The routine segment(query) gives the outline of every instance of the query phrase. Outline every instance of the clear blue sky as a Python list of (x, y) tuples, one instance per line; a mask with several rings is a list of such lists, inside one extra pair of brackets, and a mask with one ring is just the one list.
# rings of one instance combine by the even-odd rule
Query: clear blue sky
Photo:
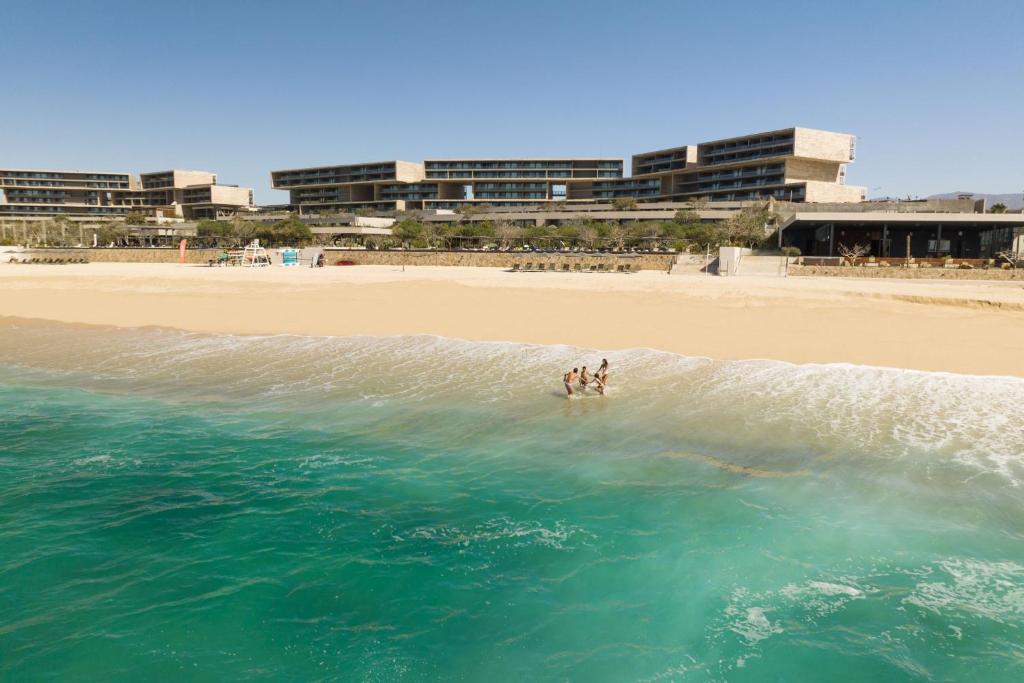
[(0, 166), (142, 171), (179, 167), (217, 171), (222, 182), (254, 186), (260, 203), (284, 202), (288, 195), (269, 190), (270, 169), (374, 160), (466, 156), (615, 156), (793, 125), (852, 132), (859, 136), (858, 160), (850, 168), (848, 183), (868, 186), (869, 196), (929, 194), (956, 190), (1018, 192), (1024, 189), (1024, 7), (1019, 0), (730, 1), (536, 2), (288, 2), (35, 0), (0, 4)]

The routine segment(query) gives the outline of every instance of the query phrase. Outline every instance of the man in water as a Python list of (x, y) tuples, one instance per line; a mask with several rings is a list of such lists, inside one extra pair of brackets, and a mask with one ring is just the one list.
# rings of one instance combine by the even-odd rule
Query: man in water
[(578, 378), (578, 368), (574, 368), (563, 376), (563, 381), (569, 398), (574, 394), (572, 383)]
[(579, 385), (581, 389), (585, 389), (590, 382), (594, 379), (589, 375), (586, 366), (582, 366), (582, 368), (579, 377)]

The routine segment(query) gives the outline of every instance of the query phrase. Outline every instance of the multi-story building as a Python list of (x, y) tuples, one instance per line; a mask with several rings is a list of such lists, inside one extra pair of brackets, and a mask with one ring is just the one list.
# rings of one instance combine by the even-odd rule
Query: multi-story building
[(0, 170), (0, 190), (4, 194), (0, 203), (0, 216), (15, 217), (32, 217), (62, 215), (94, 218), (124, 216), (133, 211), (169, 218), (200, 219), (230, 215), (240, 209), (253, 206), (253, 189), (218, 184), (216, 175), (210, 172), (175, 170), (143, 174), (138, 178), (128, 173), (20, 170)]
[(127, 173), (39, 170), (0, 170), (0, 189), (3, 193), (3, 199), (0, 203), (0, 215), (28, 217), (67, 214), (97, 217), (124, 215), (130, 211), (132, 204), (126, 204), (124, 198), (134, 196), (140, 188), (137, 179)]
[(793, 128), (643, 153), (632, 157), (632, 176), (624, 177), (621, 158), (503, 159), (499, 158), (428, 160), (421, 163), (394, 161), (273, 171), (272, 187), (290, 191), (291, 205), (302, 214), (360, 208), (385, 210), (421, 208), (449, 209), (475, 205), (518, 206), (556, 202), (595, 202), (627, 197), (642, 201), (684, 201), (700, 197), (712, 201), (738, 201), (772, 197), (797, 202), (858, 202), (864, 199), (864, 188), (845, 185), (845, 167), (855, 156), (855, 136), (804, 128)]
[(803, 128), (790, 128), (638, 154), (632, 157), (632, 176), (628, 182), (637, 184), (631, 195), (626, 181), (610, 183), (601, 196), (633, 196), (638, 198), (677, 201), (703, 197), (710, 201), (739, 201), (773, 197), (780, 200), (803, 202), (858, 202), (864, 200), (865, 188), (845, 185), (846, 164), (855, 159), (856, 139), (853, 135)]
[(564, 200), (575, 194), (574, 187), (587, 187), (578, 194), (589, 198), (589, 185), (597, 178), (622, 178), (623, 162), (619, 159), (495, 159), (428, 160), (421, 163), (394, 161), (273, 171), (271, 175), (273, 188), (290, 190), (291, 205), (303, 213), (310, 213), (368, 207), (382, 210), (414, 208), (457, 208), (469, 205), (514, 206)]
[(233, 214), (239, 209), (254, 206), (253, 189), (218, 183), (216, 174), (204, 171), (177, 170), (145, 173), (141, 175), (141, 186), (146, 206), (162, 210), (166, 215), (168, 208), (177, 217), (192, 219), (216, 218)]

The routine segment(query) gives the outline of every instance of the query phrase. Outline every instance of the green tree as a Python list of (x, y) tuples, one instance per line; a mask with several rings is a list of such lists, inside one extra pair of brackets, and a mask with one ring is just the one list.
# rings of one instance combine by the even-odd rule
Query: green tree
[(403, 245), (407, 247), (416, 242), (422, 242), (425, 230), (423, 224), (413, 219), (404, 219), (395, 225), (392, 230), (393, 236), (399, 240)]
[(309, 242), (312, 238), (312, 232), (308, 225), (295, 216), (290, 217), (269, 225), (260, 225), (256, 230), (256, 236), (264, 243), (269, 245), (276, 244), (298, 244)]
[(758, 247), (766, 241), (768, 234), (766, 227), (770, 224), (772, 218), (766, 205), (744, 207), (716, 226), (720, 237), (719, 246), (741, 246), (751, 248)]
[(228, 221), (214, 220), (201, 220), (197, 225), (197, 236), (210, 237), (227, 237), (233, 234), (233, 227)]
[(550, 246), (554, 230), (549, 226), (540, 226), (534, 225), (528, 226), (525, 230), (525, 237), (528, 243), (532, 248), (545, 247)]
[(699, 251), (703, 251), (707, 249), (723, 243), (723, 239), (720, 227), (712, 223), (699, 223), (682, 226), (677, 237), (692, 245)]
[(145, 224), (149, 218), (142, 211), (132, 210), (127, 213), (125, 217), (125, 224), (132, 225)]
[(680, 209), (673, 216), (673, 222), (680, 225), (691, 225), (701, 223), (702, 219), (697, 211), (690, 209)]
[(257, 237), (257, 233), (262, 229), (262, 225), (253, 221), (249, 221), (239, 218), (235, 218), (231, 223), (232, 230), (231, 234), (246, 243)]
[(501, 249), (510, 249), (518, 245), (524, 234), (524, 230), (510, 221), (502, 220), (495, 224), (495, 236)]
[(566, 223), (555, 228), (554, 233), (557, 236), (565, 240), (575, 241), (580, 236), (580, 225), (573, 223)]
[(109, 221), (97, 229), (94, 229), (97, 245), (103, 247), (111, 245), (118, 245), (124, 243), (130, 232), (126, 224), (118, 221)]
[(637, 205), (636, 199), (631, 197), (619, 197), (612, 200), (612, 205), (615, 210), (622, 211), (628, 211), (636, 209)]
[(990, 209), (990, 213), (997, 214), (1001, 214), (1006, 213), (1007, 207), (1005, 204), (1000, 202), (1001, 203), (996, 203), (992, 205)]

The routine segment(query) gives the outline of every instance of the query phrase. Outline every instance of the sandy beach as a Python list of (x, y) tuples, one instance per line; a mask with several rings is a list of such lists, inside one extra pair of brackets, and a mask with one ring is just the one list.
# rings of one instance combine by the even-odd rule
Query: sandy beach
[(1024, 376), (1024, 286), (1015, 282), (954, 282), (797, 278), (725, 278), (646, 271), (631, 275), (610, 274), (512, 273), (497, 269), (372, 266), (355, 267), (238, 269), (156, 264), (97, 263), (59, 266), (0, 266), (0, 317), (126, 327), (155, 326), (230, 334), (377, 335), (431, 334), (462, 339), (572, 345), (607, 350), (642, 347), (717, 359), (774, 359), (798, 363), (847, 363), (972, 374)]

